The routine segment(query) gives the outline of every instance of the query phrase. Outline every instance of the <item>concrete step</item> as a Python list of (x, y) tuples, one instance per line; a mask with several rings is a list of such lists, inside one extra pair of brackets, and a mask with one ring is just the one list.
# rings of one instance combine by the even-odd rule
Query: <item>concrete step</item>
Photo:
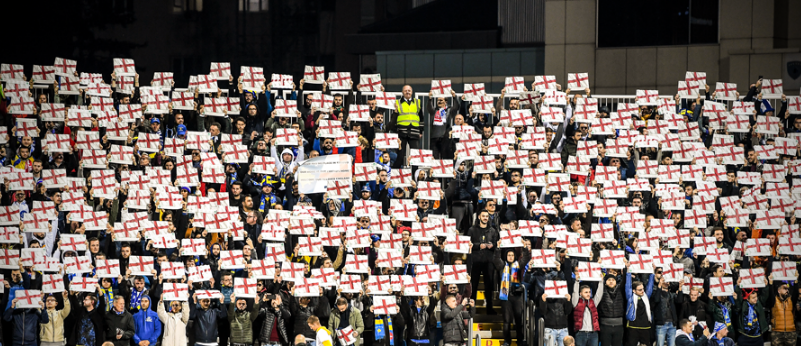
[[(500, 346), (504, 344), (504, 340), (502, 338), (500, 339), (483, 339), (482, 337), (481, 344), (479, 345), (476, 344), (476, 340), (474, 338), (473, 345), (473, 346)], [(516, 340), (512, 340), (511, 346), (517, 346)]]

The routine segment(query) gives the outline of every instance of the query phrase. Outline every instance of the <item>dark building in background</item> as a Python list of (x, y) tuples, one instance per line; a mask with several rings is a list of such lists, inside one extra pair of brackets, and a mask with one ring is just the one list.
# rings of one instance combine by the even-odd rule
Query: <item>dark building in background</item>
[[(396, 51), (451, 51), (458, 56), (469, 50), (485, 54), (506, 49), (541, 49), (544, 39), (544, 0), (187, 0), (74, 0), (49, 3), (33, 2), (10, 2), (4, 5), (4, 13), (19, 20), (7, 22), (7, 28), (20, 27), (19, 31), (8, 31), (0, 61), (25, 65), (27, 76), (34, 64), (51, 65), (55, 55), (78, 60), (78, 71), (110, 74), (114, 57), (134, 58), (143, 85), (149, 84), (153, 72), (173, 71), (177, 86), (186, 86), (190, 75), (207, 73), (212, 61), (231, 62), (233, 75), (238, 76), (240, 66), (263, 66), (266, 73), (293, 74), (298, 81), (305, 65), (324, 65), (328, 71), (381, 72), (386, 80), (406, 81), (407, 75), (397, 75), (399, 69), (380, 68), (380, 56)], [(462, 76), (435, 74), (433, 70), (428, 79)], [(411, 65), (402, 70), (428, 69)], [(541, 50), (539, 62), (531, 62), (542, 70)], [(528, 61), (519, 61), (520, 66), (531, 65)], [(410, 72), (418, 79), (427, 76)], [(517, 68), (521, 75), (527, 68)]]

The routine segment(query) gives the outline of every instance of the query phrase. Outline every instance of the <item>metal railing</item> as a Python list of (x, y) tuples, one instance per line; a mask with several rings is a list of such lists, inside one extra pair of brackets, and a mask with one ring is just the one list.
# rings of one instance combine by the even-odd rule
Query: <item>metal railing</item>
[[(474, 338), (473, 333), (474, 329), (473, 322), (473, 317), (471, 317), (468, 322), (469, 324), (468, 336), (467, 345), (469, 346), (473, 346), (473, 340)], [(480, 336), (481, 335), (477, 334), (475, 336), (478, 341), (479, 342), (475, 345), (480, 346)]]
[(546, 336), (544, 332), (544, 318), (540, 318), (538, 321), (538, 328), (540, 332), (538, 345), (541, 346), (550, 346), (550, 342), (546, 343), (546, 338), (550, 341), (550, 335)]

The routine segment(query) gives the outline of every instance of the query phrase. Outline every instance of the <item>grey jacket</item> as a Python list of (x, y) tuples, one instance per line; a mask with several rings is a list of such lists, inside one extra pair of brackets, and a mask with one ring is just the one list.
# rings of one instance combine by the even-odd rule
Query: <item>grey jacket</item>
[(443, 339), (444, 343), (464, 343), (467, 337), (467, 331), (464, 319), (469, 319), (475, 312), (475, 306), (470, 307), (469, 311), (465, 310), (463, 305), (459, 304), (456, 308), (452, 309), (446, 304), (442, 304), (441, 320), (443, 332)]

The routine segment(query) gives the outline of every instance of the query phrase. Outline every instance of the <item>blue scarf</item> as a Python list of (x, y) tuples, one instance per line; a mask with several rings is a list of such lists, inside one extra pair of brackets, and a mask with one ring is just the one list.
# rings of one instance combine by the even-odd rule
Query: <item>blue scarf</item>
[(518, 273), (519, 267), (517, 260), (510, 265), (508, 262), (505, 266), (502, 275), (501, 284), (501, 288), (499, 292), (499, 299), (504, 301), (508, 299), (509, 294), (512, 287), (512, 283), (519, 283), (519, 277)]
[(717, 303), (720, 308), (722, 312), (723, 318), (724, 316), (724, 321), (727, 326), (727, 327), (731, 326), (731, 320), (728, 309), (726, 308), (724, 304), (718, 303)]
[(140, 308), (140, 303), (142, 295), (143, 292), (139, 292), (134, 289), (132, 292), (130, 302), (130, 308), (133, 309), (139, 310)]
[(391, 317), (388, 315), (386, 316), (387, 324), (387, 330), (385, 330), (384, 326), (383, 317), (376, 316), (375, 321), (375, 340), (380, 340), (384, 339), (387, 335), (387, 331), (389, 336), (389, 345), (394, 346), (394, 335), (392, 321)]
[(760, 330), (759, 321), (754, 306), (748, 303), (748, 311), (745, 317), (745, 321), (744, 328), (747, 334), (752, 335), (760, 335)]

